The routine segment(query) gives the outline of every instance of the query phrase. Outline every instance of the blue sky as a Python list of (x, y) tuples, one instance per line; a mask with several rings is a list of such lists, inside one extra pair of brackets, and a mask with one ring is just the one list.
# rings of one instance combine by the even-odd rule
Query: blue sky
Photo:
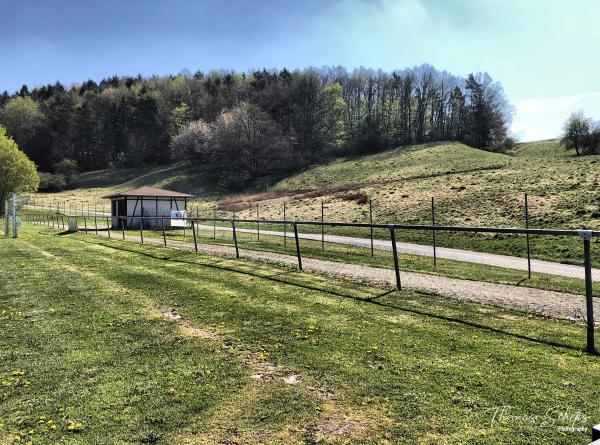
[(202, 1), (106, 0), (93, 2), (82, 0), (0, 0), (0, 90), (14, 91), (25, 83), (32, 86), (59, 81), (68, 84), (92, 78), (98, 80), (109, 75), (168, 74), (188, 70), (275, 68), (301, 68), (309, 66), (342, 65), (350, 69), (361, 66), (390, 70), (427, 63), (461, 76), (474, 71), (487, 71), (503, 84), (509, 98), (516, 108), (512, 130), (524, 141), (557, 136), (568, 113), (581, 109), (590, 116), (600, 120), (600, 0), (364, 0), (240, 1), (236, 0)]

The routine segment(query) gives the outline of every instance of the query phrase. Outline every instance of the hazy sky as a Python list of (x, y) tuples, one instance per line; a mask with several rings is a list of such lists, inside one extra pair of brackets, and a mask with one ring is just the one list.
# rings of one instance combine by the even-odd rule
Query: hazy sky
[(272, 68), (301, 68), (309, 66), (342, 65), (350, 69), (360, 66), (393, 70), (427, 62), (455, 74), (464, 76), (473, 71), (486, 71), (503, 84), (509, 98), (516, 108), (512, 130), (524, 141), (557, 136), (568, 113), (579, 109), (600, 120), (600, 0), (292, 0), (288, 1), (188, 0), (105, 0), (101, 1), (69, 0), (0, 0), (0, 90), (14, 91), (24, 83), (33, 86), (60, 81), (66, 84), (113, 75), (143, 75), (176, 73), (185, 68), (190, 70)]

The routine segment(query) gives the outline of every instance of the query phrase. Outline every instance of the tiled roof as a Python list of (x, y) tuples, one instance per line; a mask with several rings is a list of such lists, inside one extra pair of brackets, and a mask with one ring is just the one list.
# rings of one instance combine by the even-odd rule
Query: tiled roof
[(150, 187), (143, 187), (124, 192), (106, 196), (104, 198), (131, 197), (155, 197), (178, 198), (189, 198), (193, 197), (193, 195), (172, 191), (158, 188)]

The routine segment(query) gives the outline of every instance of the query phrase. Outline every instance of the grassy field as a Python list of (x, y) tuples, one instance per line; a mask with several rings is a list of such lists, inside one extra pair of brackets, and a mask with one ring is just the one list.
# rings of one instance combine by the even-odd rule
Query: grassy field
[[(600, 228), (600, 179), (599, 156), (576, 157), (564, 151), (555, 140), (519, 144), (516, 151), (510, 155), (485, 152), (457, 143), (441, 143), (402, 148), (360, 158), (345, 158), (314, 167), (276, 183), (267, 191), (250, 191), (235, 195), (226, 194), (207, 179), (205, 168), (179, 165), (156, 168), (102, 171), (82, 174), (76, 183), (76, 189), (54, 194), (38, 194), (35, 199), (48, 203), (62, 201), (81, 207), (81, 202), (91, 203), (91, 207), (104, 205), (101, 196), (144, 185), (158, 186), (193, 193), (199, 198), (191, 204), (191, 209), (205, 216), (212, 216), (215, 205), (220, 207), (219, 216), (231, 217), (233, 210), (239, 218), (255, 218), (257, 203), (261, 218), (283, 218), (283, 201), (287, 203), (287, 219), (320, 220), (322, 200), (327, 220), (366, 222), (370, 219), (367, 198), (372, 200), (375, 222), (431, 223), (431, 196), (436, 198), (436, 224), (444, 225), (524, 226), (524, 192), (529, 193), (530, 226), (536, 228)], [(522, 256), (526, 255), (526, 245), (522, 236), (474, 236), (444, 233), (438, 237), (438, 245)], [(581, 263), (581, 246), (571, 239), (539, 237), (532, 242), (534, 257), (573, 264)], [(404, 240), (425, 243), (430, 243), (430, 234), (425, 232), (404, 233)], [(367, 236), (365, 230), (335, 229), (334, 233)]]
[(415, 292), (395, 292), (275, 267), (81, 235), (59, 235), (54, 231), (27, 226), (18, 240), (0, 239), (1, 296), (0, 317), (3, 333), (0, 339), (0, 443), (183, 443), (280, 443), (582, 443), (588, 438), (590, 426), (599, 420), (597, 376), (600, 372), (599, 358), (581, 353), (585, 332), (581, 326), (483, 305), (464, 303)]

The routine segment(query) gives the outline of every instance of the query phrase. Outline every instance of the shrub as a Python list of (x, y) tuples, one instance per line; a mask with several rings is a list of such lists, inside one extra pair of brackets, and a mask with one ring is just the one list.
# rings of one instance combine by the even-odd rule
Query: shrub
[(67, 184), (65, 179), (63, 175), (59, 174), (44, 173), (40, 173), (40, 181), (39, 190), (43, 192), (58, 192), (64, 190)]

